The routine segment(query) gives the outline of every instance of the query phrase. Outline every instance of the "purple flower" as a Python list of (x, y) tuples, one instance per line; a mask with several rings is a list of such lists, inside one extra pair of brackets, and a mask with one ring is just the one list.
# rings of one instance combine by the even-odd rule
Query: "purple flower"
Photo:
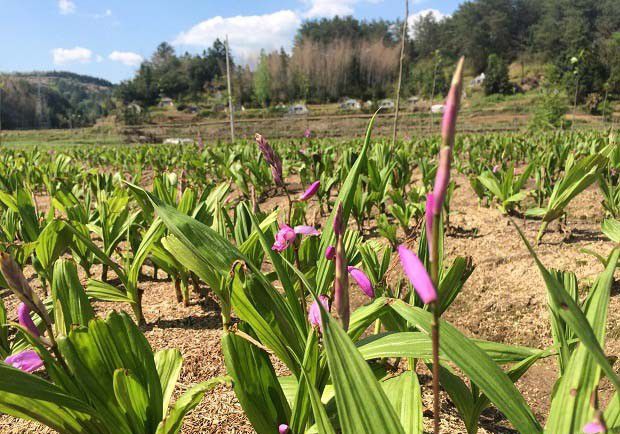
[(325, 258), (329, 260), (333, 260), (334, 259), (336, 254), (336, 250), (335, 247), (330, 245), (330, 246), (327, 247), (325, 253)]
[(448, 96), (446, 100), (442, 121), (442, 137), (444, 146), (448, 146), (452, 148), (454, 144), (454, 140), (456, 129), (456, 122), (459, 109), (462, 90), (464, 58), (462, 57), (459, 61), (453, 76)]
[(289, 426), (286, 424), (280, 424), (278, 428), (278, 433), (281, 434), (287, 434), (291, 431), (289, 431)]
[(412, 252), (403, 245), (398, 246), (398, 252), (401, 264), (405, 273), (421, 299), (425, 304), (429, 304), (437, 300), (437, 293), (431, 279), (419, 258)]
[(320, 181), (316, 181), (312, 183), (302, 195), (299, 199), (299, 201), (305, 201), (309, 199), (314, 196), (317, 192), (320, 186)]
[(501, 168), (500, 165), (494, 165), (493, 169), (492, 167), (492, 172), (495, 173), (497, 173), (500, 169)]
[(272, 176), (276, 185), (283, 186), (282, 170), (282, 162), (280, 158), (262, 135), (256, 133), (255, 139), (262, 154), (266, 162), (270, 165)]
[(431, 191), (427, 196), (425, 211), (426, 234), (429, 252), (432, 258), (433, 246), (433, 230), (434, 208), (434, 195)]
[(452, 153), (452, 149), (449, 147), (444, 147), (440, 150), (439, 159), (439, 166), (437, 170), (433, 191), (434, 198), (433, 201), (433, 214), (438, 216), (441, 212), (449, 184), (450, 180), (450, 173)]
[(311, 137), (311, 132), (310, 128), (306, 128), (304, 132), (304, 136), (306, 139), (310, 139)]
[(351, 276), (356, 282), (364, 294), (371, 298), (374, 298), (374, 290), (371, 282), (367, 275), (361, 270), (352, 266), (348, 266), (347, 270)]
[[(322, 331), (321, 314), (319, 306), (316, 299), (309, 308), (308, 313), (308, 319), (310, 324), (314, 327), (318, 327), (320, 331)], [(319, 295), (318, 299), (325, 309), (329, 312), (330, 308), (329, 303), (329, 298), (324, 295)]]
[(604, 433), (606, 430), (605, 426), (599, 421), (594, 421), (587, 424), (583, 427), (583, 432), (586, 434), (593, 434)]
[(8, 357), (4, 362), (5, 363), (16, 368), (28, 373), (32, 373), (42, 367), (44, 363), (39, 356), (34, 350), (26, 350)]
[(292, 228), (285, 224), (281, 224), (280, 228), (275, 237), (275, 241), (271, 249), (276, 251), (281, 252), (287, 249), (295, 240), (297, 235), (315, 236), (320, 234), (318, 230), (311, 226), (306, 226), (302, 225)]
[(35, 337), (39, 337), (40, 333), (38, 329), (34, 323), (30, 315), (30, 309), (24, 303), (20, 303), (17, 308), (18, 316), (18, 321), (21, 326), (25, 328)]
[(440, 150), (438, 171), (437, 170), (433, 192), (435, 196), (434, 201), (434, 214), (439, 215), (442, 209), (450, 179), (450, 173), (452, 153), (456, 131), (456, 124), (462, 90), (462, 81), (464, 59), (460, 58), (456, 70), (453, 76), (451, 87), (446, 102), (442, 122), (442, 149)]

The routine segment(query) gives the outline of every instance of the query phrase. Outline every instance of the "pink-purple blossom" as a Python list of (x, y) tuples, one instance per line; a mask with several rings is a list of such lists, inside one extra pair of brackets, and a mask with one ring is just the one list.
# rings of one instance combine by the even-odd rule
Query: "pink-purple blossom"
[[(308, 315), (308, 319), (310, 324), (314, 327), (318, 327), (320, 331), (322, 331), (321, 312), (318, 304), (316, 300), (309, 306)], [(319, 295), (318, 299), (323, 306), (326, 311), (329, 311), (330, 307), (329, 302), (329, 298), (324, 295)]]
[(329, 260), (333, 260), (335, 257), (336, 253), (336, 249), (335, 247), (330, 245), (330, 246), (327, 247), (325, 253), (325, 258)]
[(281, 434), (287, 434), (290, 432), (289, 427), (287, 424), (280, 424), (278, 428), (278, 433)]
[(280, 158), (274, 150), (269, 144), (267, 140), (260, 134), (256, 134), (255, 138), (259, 148), (265, 160), (269, 165), (271, 169), (272, 176), (276, 185), (283, 186), (283, 181), (282, 172), (283, 174), (282, 162)]
[(606, 430), (605, 426), (600, 422), (598, 421), (594, 421), (587, 424), (583, 427), (583, 432), (586, 434), (595, 434), (604, 433)]
[(26, 304), (20, 303), (17, 309), (18, 317), (18, 321), (21, 326), (25, 328), (35, 337), (39, 337), (40, 333), (38, 329), (34, 323), (30, 315), (30, 310)]
[(272, 246), (272, 250), (282, 252), (292, 245), (296, 239), (297, 235), (316, 236), (320, 234), (318, 230), (312, 226), (299, 225), (292, 228), (285, 224), (281, 224), (279, 230), (276, 234), (274, 243)]
[(42, 367), (44, 363), (39, 356), (34, 350), (26, 350), (19, 353), (10, 356), (5, 359), (4, 363), (13, 367), (21, 370), (28, 373), (32, 373)]
[(398, 246), (398, 252), (401, 265), (406, 275), (424, 304), (429, 304), (437, 300), (437, 293), (430, 277), (423, 264), (417, 256), (403, 245)]
[(368, 276), (361, 270), (352, 266), (348, 266), (347, 270), (351, 276), (353, 278), (364, 294), (371, 298), (375, 297), (374, 296), (374, 291), (373, 286)]
[(306, 201), (313, 197), (317, 192), (320, 186), (320, 181), (316, 181), (311, 184), (301, 196), (298, 201)]

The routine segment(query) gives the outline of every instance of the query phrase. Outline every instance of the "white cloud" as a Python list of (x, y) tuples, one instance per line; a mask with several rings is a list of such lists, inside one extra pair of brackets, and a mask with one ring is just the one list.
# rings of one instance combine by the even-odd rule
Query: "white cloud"
[(112, 17), (113, 14), (111, 9), (107, 9), (102, 13), (95, 14), (92, 16), (96, 19), (102, 19)]
[(304, 0), (304, 3), (310, 8), (302, 15), (306, 18), (332, 17), (337, 15), (340, 16), (345, 16), (352, 15), (356, 4), (364, 2), (367, 3), (380, 3), (384, 0)]
[(444, 19), (449, 17), (450, 15), (443, 13), (436, 9), (424, 9), (413, 14), (408, 17), (408, 26), (409, 34), (413, 35), (414, 30), (415, 26), (419, 19), (426, 16), (430, 14), (434, 17), (436, 21), (440, 21)]
[(222, 41), (228, 34), (230, 47), (238, 61), (245, 63), (253, 63), (261, 49), (269, 51), (281, 48), (290, 49), (296, 31), (301, 22), (300, 15), (290, 10), (283, 10), (271, 14), (248, 16), (238, 16), (225, 18), (218, 16), (203, 21), (177, 36), (173, 42), (176, 46), (208, 47), (219, 37)]
[(81, 47), (76, 47), (72, 48), (56, 48), (52, 50), (53, 60), (54, 64), (59, 65), (64, 65), (74, 63), (87, 63), (91, 61), (93, 57), (93, 54), (91, 50)]
[(76, 9), (76, 6), (73, 0), (58, 0), (58, 6), (59, 10), (62, 15), (66, 15), (70, 14), (75, 13)]
[(114, 61), (119, 62), (127, 66), (139, 66), (144, 60), (142, 56), (136, 53), (132, 52), (113, 51), (108, 57), (110, 60)]

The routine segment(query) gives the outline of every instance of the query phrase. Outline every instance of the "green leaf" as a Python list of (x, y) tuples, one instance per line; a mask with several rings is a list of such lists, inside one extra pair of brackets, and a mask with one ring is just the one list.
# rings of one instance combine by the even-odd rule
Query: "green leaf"
[(113, 381), (114, 393), (118, 403), (125, 413), (130, 422), (134, 434), (144, 433), (148, 432), (145, 425), (148, 417), (147, 415), (149, 404), (149, 398), (145, 389), (135, 376), (129, 370), (123, 369), (117, 369), (114, 373)]
[[(550, 296), (554, 303), (559, 307), (558, 311), (560, 316), (568, 325), (580, 340), (582, 345), (586, 346), (591, 355), (614, 386), (615, 390), (620, 392), (620, 380), (610, 364), (587, 318), (571, 295), (565, 291), (561, 284), (552, 276), (542, 263), (518, 226), (512, 222), (537, 265), (544, 279)], [(618, 252), (616, 251), (612, 256), (617, 258)]]
[(81, 325), (85, 326), (95, 317), (93, 309), (83, 288), (79, 279), (76, 266), (73, 262), (62, 259), (56, 262), (54, 266), (52, 285), (51, 292), (55, 308), (54, 309), (55, 327), (65, 335), (74, 326)]
[(602, 224), (602, 232), (611, 240), (616, 243), (620, 244), (620, 221), (613, 219), (606, 219)]
[(235, 393), (247, 417), (258, 434), (273, 434), (280, 423), (286, 423), (290, 418), (290, 409), (267, 354), (246, 340), (232, 333), (226, 333), (222, 339), (222, 347), (227, 371), (232, 379)]
[(157, 429), (156, 434), (176, 434), (180, 432), (183, 423), (184, 417), (200, 403), (205, 393), (220, 385), (224, 384), (229, 385), (230, 381), (229, 377), (218, 377), (196, 385), (188, 390), (176, 400), (168, 415), (162, 420)]
[(69, 246), (71, 239), (71, 235), (66, 228), (63, 222), (58, 220), (54, 220), (45, 227), (41, 232), (38, 238), (35, 250), (38, 259), (46, 272), (53, 263)]
[[(581, 343), (572, 354), (555, 392), (546, 429), (550, 432), (559, 433), (570, 433), (578, 431), (593, 418), (595, 409), (592, 404), (591, 398), (597, 391), (601, 375), (601, 369), (587, 347)], [(609, 301), (615, 268), (615, 264), (620, 256), (620, 249), (616, 249), (612, 254), (608, 265), (605, 271), (599, 275), (588, 296), (585, 303), (585, 315), (600, 346), (604, 348), (604, 338), (607, 319)]]
[(319, 303), (321, 310), (325, 345), (330, 373), (334, 387), (339, 419), (343, 434), (354, 434), (363, 433), (367, 434), (404, 433), (395, 411), (373, 373), (347, 334)]
[[(20, 418), (37, 421), (61, 433), (72, 434), (112, 434), (106, 427), (108, 420), (99, 418), (102, 416), (81, 401), (65, 394), (61, 389), (37, 376), (28, 374), (0, 362), (0, 412)], [(118, 434), (131, 434), (127, 431), (118, 430)]]
[[(440, 321), (441, 352), (459, 367), (489, 398), (508, 419), (519, 432), (535, 433), (541, 432), (541, 428), (525, 400), (505, 373), (490, 358), (486, 353), (447, 322)], [(420, 308), (411, 306), (400, 300), (395, 300), (391, 305), (394, 310), (405, 319), (429, 335), (431, 334), (432, 314)]]
[(90, 297), (101, 301), (120, 302), (132, 303), (133, 301), (127, 294), (126, 292), (119, 289), (108, 283), (92, 279), (88, 279), (86, 293)]
[(179, 350), (175, 349), (165, 349), (155, 353), (155, 362), (157, 371), (160, 379), (163, 397), (163, 405), (162, 405), (164, 413), (167, 411), (168, 407), (182, 368), (183, 359)]
[(413, 371), (406, 371), (399, 376), (390, 378), (382, 383), (383, 388), (387, 396), (399, 417), (402, 425), (406, 434), (423, 433), (422, 399), (420, 386), (417, 374)]

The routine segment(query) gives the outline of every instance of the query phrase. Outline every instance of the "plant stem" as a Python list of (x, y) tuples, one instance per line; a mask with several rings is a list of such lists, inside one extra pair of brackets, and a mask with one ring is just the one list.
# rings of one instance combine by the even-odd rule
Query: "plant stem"
[(283, 186), (286, 195), (288, 200), (288, 209), (287, 226), (291, 226), (292, 219), (292, 215), (293, 201), (290, 196), (290, 195), (286, 186)]
[[(434, 401), (433, 404), (434, 434), (440, 433), (440, 394), (439, 369), (440, 371), (439, 359), (440, 337), (439, 328), (440, 306), (439, 292), (437, 292), (437, 299), (431, 306), (433, 315), (432, 328), (432, 336), (433, 368), (432, 376)], [(430, 262), (431, 270), (431, 278), (436, 289), (439, 287), (439, 225), (442, 224), (441, 218), (441, 214), (433, 216), (432, 237), (431, 245), (432, 245)]]

